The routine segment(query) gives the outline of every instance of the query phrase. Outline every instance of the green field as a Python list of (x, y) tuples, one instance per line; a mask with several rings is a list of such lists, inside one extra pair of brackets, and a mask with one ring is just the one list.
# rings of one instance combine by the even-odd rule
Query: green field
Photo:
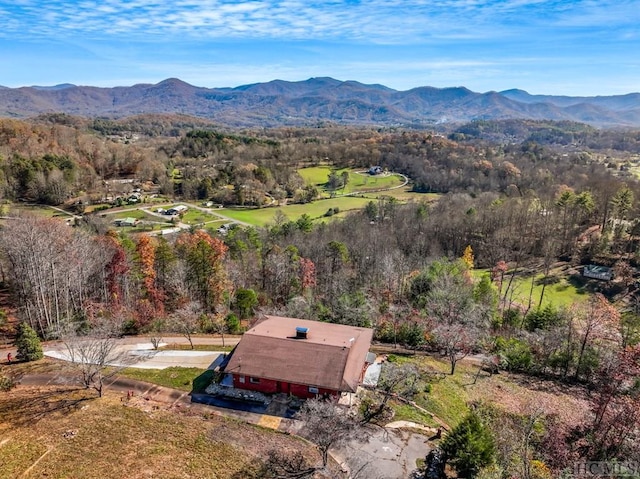
[[(588, 297), (588, 293), (583, 290), (577, 288), (563, 277), (554, 277), (552, 283), (547, 285), (544, 290), (543, 307), (550, 304), (556, 307), (567, 307), (577, 302), (585, 301)], [(528, 302), (532, 279), (531, 277), (520, 277), (514, 279), (512, 286), (515, 290), (514, 297), (517, 297), (519, 302), (526, 305)], [(543, 275), (539, 274), (533, 278), (534, 285), (532, 297), (532, 304), (535, 308), (539, 303), (543, 287), (542, 284)]]
[(2, 205), (5, 206), (10, 214), (27, 214), (51, 218), (56, 217), (60, 217), (64, 219), (70, 218), (74, 215), (70, 213), (68, 214), (45, 205), (36, 205), (14, 204)]
[[(199, 224), (222, 220), (218, 215), (200, 210), (191, 208), (181, 217), (181, 222), (192, 225), (193, 224)], [(187, 206), (191, 205), (185, 204)]]
[[(569, 282), (566, 274), (559, 273), (551, 274), (547, 280), (547, 285), (544, 291), (544, 297), (542, 303), (542, 307), (550, 304), (555, 307), (567, 307), (577, 302), (582, 302), (588, 299), (589, 293), (583, 289), (577, 287)], [(531, 304), (534, 309), (539, 305), (543, 287), (542, 282), (544, 275), (538, 274), (533, 277), (530, 275), (517, 275), (510, 286), (513, 291), (513, 301), (525, 306), (529, 304), (529, 297), (533, 280), (533, 291), (531, 295), (532, 300)], [(510, 275), (507, 273), (504, 278), (504, 282), (502, 292), (504, 294), (510, 280)], [(473, 275), (479, 278), (485, 274), (488, 274), (488, 270), (475, 270)]]
[[(147, 213), (143, 210), (135, 208), (137, 209), (128, 209), (116, 212), (106, 215), (106, 218), (111, 221), (115, 221), (117, 219), (131, 218), (135, 218), (141, 220), (145, 220), (163, 222), (162, 218), (156, 217)], [(100, 215), (100, 212), (96, 213)]]
[(410, 186), (404, 186), (406, 187), (392, 189), (387, 191), (363, 193), (361, 196), (374, 200), (384, 196), (385, 197), (392, 197), (402, 203), (406, 203), (414, 201), (417, 202), (426, 202), (428, 203), (436, 200), (442, 195), (438, 193), (420, 193), (412, 191)]
[(367, 198), (353, 197), (339, 197), (330, 199), (320, 200), (305, 204), (296, 204), (274, 207), (255, 209), (234, 209), (232, 208), (221, 210), (220, 214), (231, 219), (257, 226), (263, 226), (274, 222), (274, 216), (278, 210), (287, 216), (289, 220), (294, 221), (304, 214), (308, 214), (313, 220), (324, 218), (325, 213), (331, 208), (339, 208), (341, 214), (345, 213), (352, 210), (357, 210), (363, 208), (371, 199)]
[[(337, 190), (337, 194), (347, 194), (355, 192), (363, 192), (395, 187), (400, 185), (404, 182), (404, 178), (397, 174), (379, 175), (376, 176), (370, 175), (364, 170), (350, 169), (337, 169), (336, 172), (339, 177), (343, 172), (347, 172), (349, 176), (348, 182), (345, 188)], [(315, 185), (325, 191), (325, 185), (332, 170), (329, 166), (319, 166), (300, 169), (297, 171), (307, 184)]]

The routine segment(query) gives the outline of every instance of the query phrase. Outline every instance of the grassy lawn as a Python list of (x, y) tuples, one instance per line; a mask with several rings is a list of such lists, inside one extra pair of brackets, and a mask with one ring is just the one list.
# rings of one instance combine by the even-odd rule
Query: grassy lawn
[(308, 184), (319, 186), (323, 186), (328, 180), (328, 176), (331, 171), (331, 167), (327, 166), (317, 166), (315, 167), (310, 167), (298, 169), (298, 173), (305, 181)]
[(375, 200), (382, 196), (393, 197), (402, 203), (415, 202), (425, 202), (429, 203), (437, 200), (442, 195), (438, 193), (419, 193), (411, 191), (411, 186), (406, 186), (404, 187), (386, 191), (370, 193), (365, 193), (361, 196), (373, 200)]
[[(584, 301), (588, 299), (589, 294), (583, 290), (577, 288), (568, 281), (567, 278), (560, 277), (552, 278), (552, 283), (547, 285), (544, 291), (544, 297), (542, 303), (543, 307), (550, 304), (556, 307), (568, 307), (575, 303)], [(515, 296), (524, 304), (528, 303), (532, 277), (514, 279), (515, 289)], [(539, 304), (543, 286), (542, 285), (543, 275), (537, 275), (533, 279), (534, 285), (532, 298), (534, 307)]]
[[(438, 371), (445, 374), (430, 380), (430, 392), (420, 392), (413, 398), (416, 404), (433, 414), (451, 427), (455, 427), (470, 410), (470, 404), (478, 402), (492, 404), (514, 413), (520, 414), (539, 404), (544, 407), (548, 414), (558, 414), (559, 419), (573, 426), (580, 423), (588, 416), (589, 406), (588, 392), (581, 387), (528, 376), (503, 372), (492, 375), (484, 372), (477, 377), (478, 365), (466, 359), (458, 362), (454, 376), (448, 374), (450, 366), (448, 361), (433, 356), (389, 356), (396, 362), (408, 362), (416, 365), (426, 378), (426, 371)], [(434, 427), (434, 420), (417, 409), (402, 403), (393, 403), (396, 420), (403, 419)]]
[[(404, 181), (402, 177), (396, 174), (384, 175), (370, 175), (363, 170), (353, 169), (337, 169), (335, 174), (340, 175), (344, 172), (348, 172), (349, 178), (346, 187), (337, 191), (341, 194), (356, 192), (363, 192), (369, 190), (375, 190), (383, 188), (389, 188), (400, 185)], [(328, 166), (319, 166), (300, 169), (298, 171), (307, 184), (311, 184), (323, 189), (325, 184), (332, 169)]]
[[(197, 368), (171, 367), (162, 369), (125, 368), (119, 375), (175, 389), (191, 392), (203, 392), (206, 387), (210, 384), (213, 372)], [(208, 376), (209, 381), (202, 386)], [(204, 377), (205, 373), (211, 373)]]
[(67, 214), (44, 205), (32, 205), (16, 204), (7, 205), (10, 214), (21, 213), (27, 213), (33, 215), (51, 218), (56, 217), (60, 217), (64, 219), (73, 217), (71, 214)]
[(221, 219), (216, 215), (209, 213), (196, 209), (191, 208), (181, 217), (181, 222), (188, 224), (198, 224), (213, 221)]
[[(405, 363), (415, 364), (422, 373), (424, 378), (428, 378), (427, 372), (433, 372), (444, 373), (441, 379), (433, 379), (429, 382), (431, 391), (418, 393), (414, 398), (415, 403), (433, 414), (450, 426), (454, 426), (469, 412), (468, 402), (469, 398), (466, 389), (476, 371), (475, 367), (462, 363), (458, 363), (455, 376), (449, 375), (450, 366), (448, 362), (429, 356), (390, 356), (390, 360), (400, 364)], [(395, 403), (394, 408), (397, 419), (403, 419), (423, 424), (429, 426), (437, 426), (437, 422), (417, 409), (402, 403)]]
[[(548, 284), (544, 290), (544, 297), (542, 303), (542, 307), (550, 304), (555, 307), (567, 307), (577, 302), (582, 302), (588, 300), (589, 296), (588, 292), (582, 288), (577, 287), (570, 282), (567, 274), (560, 271), (552, 272), (547, 280)], [(543, 286), (542, 282), (544, 277), (541, 273), (534, 276), (528, 275), (517, 275), (512, 282), (511, 287), (514, 292), (513, 297), (516, 302), (526, 306), (529, 301), (529, 295), (531, 291), (531, 285), (533, 279), (532, 307), (536, 308), (540, 302)], [(488, 273), (488, 270), (476, 270), (472, 273), (478, 278)], [(508, 286), (510, 279), (510, 275), (505, 274), (502, 294), (504, 294), (504, 289)]]
[(353, 197), (339, 197), (325, 200), (318, 200), (311, 203), (286, 205), (286, 206), (255, 209), (235, 209), (231, 208), (222, 210), (220, 214), (232, 219), (240, 221), (257, 226), (263, 226), (273, 222), (277, 210), (279, 210), (289, 218), (293, 222), (303, 214), (307, 214), (314, 219), (324, 218), (324, 215), (329, 209), (338, 207), (341, 213), (351, 210), (357, 210), (363, 208), (371, 199), (367, 198)]
[(149, 214), (143, 210), (136, 208), (134, 209), (128, 209), (113, 213), (108, 215), (107, 218), (112, 221), (119, 219), (130, 218), (128, 217), (135, 218), (140, 220), (159, 221), (163, 219)]

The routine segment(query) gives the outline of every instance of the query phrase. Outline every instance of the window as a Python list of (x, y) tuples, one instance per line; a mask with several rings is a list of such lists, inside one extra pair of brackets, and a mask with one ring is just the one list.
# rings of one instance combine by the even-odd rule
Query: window
[(319, 393), (319, 389), (317, 387), (309, 386), (308, 391), (313, 394), (317, 394)]
[(250, 377), (249, 380), (250, 383), (254, 384), (258, 384), (260, 383), (260, 379), (258, 378)]
[(241, 383), (245, 383), (245, 376), (239, 376), (239, 382)]

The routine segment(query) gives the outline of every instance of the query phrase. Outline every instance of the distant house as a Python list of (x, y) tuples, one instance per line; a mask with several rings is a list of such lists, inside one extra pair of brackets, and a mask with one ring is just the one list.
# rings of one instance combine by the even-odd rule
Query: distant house
[(245, 333), (234, 350), (224, 370), (226, 374), (232, 376), (233, 387), (267, 393), (286, 393), (302, 398), (321, 396), (338, 396), (343, 392), (354, 393), (363, 380), (365, 371), (371, 360), (369, 352), (373, 331), (369, 329), (293, 318), (270, 316)]
[(138, 219), (130, 217), (126, 217), (128, 218), (120, 219), (116, 219), (114, 222), (115, 225), (119, 227), (134, 227), (138, 225), (140, 221)]
[(134, 192), (127, 198), (127, 201), (130, 203), (136, 203), (141, 201), (142, 197), (142, 196), (140, 193)]
[(228, 223), (220, 226), (217, 230), (219, 234), (224, 235), (225, 235), (231, 230), (238, 227), (239, 226), (235, 223)]
[(608, 267), (596, 265), (588, 265), (584, 266), (582, 274), (585, 277), (594, 279), (605, 280), (610, 281), (613, 277), (613, 269)]
[(177, 215), (187, 211), (188, 210), (187, 206), (183, 205), (178, 205), (166, 210), (164, 214), (167, 215)]
[(378, 175), (383, 173), (383, 170), (381, 166), (373, 166), (369, 168), (368, 173), (371, 175)]

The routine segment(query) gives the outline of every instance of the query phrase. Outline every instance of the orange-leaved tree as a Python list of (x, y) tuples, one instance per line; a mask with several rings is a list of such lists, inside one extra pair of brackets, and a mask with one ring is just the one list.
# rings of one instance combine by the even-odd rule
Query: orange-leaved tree
[(188, 232), (181, 234), (176, 243), (178, 253), (185, 264), (189, 286), (206, 311), (215, 312), (219, 305), (223, 302), (224, 294), (228, 281), (223, 262), (227, 249), (226, 245), (220, 240), (212, 237), (202, 229), (192, 233)]

